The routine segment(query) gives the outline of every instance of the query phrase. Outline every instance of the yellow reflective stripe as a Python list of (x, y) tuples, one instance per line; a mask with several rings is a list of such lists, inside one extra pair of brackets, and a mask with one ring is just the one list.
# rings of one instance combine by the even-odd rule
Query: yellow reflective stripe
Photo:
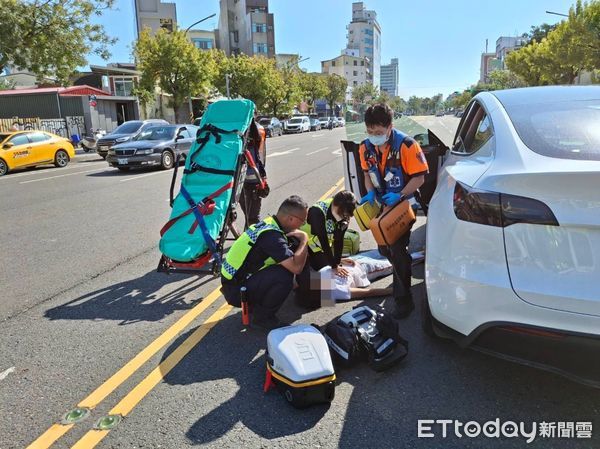
[(273, 377), (278, 380), (286, 384), (297, 388), (308, 387), (322, 384), (330, 382), (335, 381), (336, 377), (335, 374), (330, 376), (311, 381), (301, 382), (294, 382), (286, 378), (279, 374), (267, 363), (267, 368), (270, 372)]

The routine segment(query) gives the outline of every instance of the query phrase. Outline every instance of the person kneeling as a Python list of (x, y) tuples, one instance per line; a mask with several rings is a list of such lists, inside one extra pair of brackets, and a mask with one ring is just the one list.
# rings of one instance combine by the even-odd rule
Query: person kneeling
[(250, 226), (234, 243), (228, 252), (221, 269), (222, 292), (227, 302), (236, 307), (241, 307), (240, 288), (246, 286), (246, 297), (252, 313), (252, 327), (269, 330), (285, 326), (275, 315), (293, 288), (294, 275), (300, 274), (306, 262), (308, 236), (298, 228), (306, 222), (307, 212), (307, 204), (298, 196), (291, 196), (282, 203), (276, 215), (268, 217), (256, 224)]

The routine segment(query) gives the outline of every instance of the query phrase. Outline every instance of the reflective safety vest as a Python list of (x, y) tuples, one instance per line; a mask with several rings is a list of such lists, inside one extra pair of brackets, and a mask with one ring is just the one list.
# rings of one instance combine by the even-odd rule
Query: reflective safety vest
[(400, 153), (402, 144), (410, 138), (405, 134), (399, 131), (394, 128), (391, 135), (390, 150), (384, 166), (384, 174), (379, 173), (379, 164), (381, 155), (377, 151), (374, 145), (367, 138), (362, 142), (365, 147), (365, 158), (370, 169), (374, 167), (376, 171), (381, 178), (382, 189), (378, 189), (379, 193), (382, 195), (388, 192), (400, 193), (405, 184), (405, 177), (401, 162), (401, 158)]
[[(317, 202), (313, 207), (316, 207), (323, 212), (325, 219), (326, 231), (330, 248), (333, 248), (334, 234), (336, 223), (334, 220), (327, 217), (328, 211), (333, 201), (333, 197), (322, 201)], [(311, 225), (306, 222), (300, 229), (308, 234), (308, 245), (312, 252), (315, 253), (323, 250), (319, 238), (311, 233)]]
[[(225, 259), (222, 264), (221, 271), (222, 276), (228, 280), (233, 280), (244, 263), (249, 253), (255, 244), (259, 236), (264, 232), (271, 230), (279, 232), (285, 237), (285, 232), (279, 226), (274, 218), (270, 216), (260, 222), (250, 226), (234, 243), (228, 252)], [(269, 266), (278, 264), (275, 260), (270, 257), (264, 261), (263, 266), (257, 271), (259, 271)], [(253, 273), (248, 273), (248, 277)], [(246, 279), (238, 279), (242, 281)]]

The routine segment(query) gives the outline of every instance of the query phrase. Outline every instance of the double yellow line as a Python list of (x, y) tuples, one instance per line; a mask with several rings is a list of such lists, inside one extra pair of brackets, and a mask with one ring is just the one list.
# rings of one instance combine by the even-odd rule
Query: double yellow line
[[(79, 403), (77, 407), (93, 410), (109, 395), (186, 328), (191, 322), (210, 307), (220, 296), (220, 290), (217, 288), (204, 298), (202, 302), (189, 311), (112, 376)], [(121, 417), (127, 416), (135, 407), (208, 333), (214, 326), (230, 312), (232, 306), (224, 304), (204, 322), (179, 346), (136, 386), (109, 412), (109, 416), (117, 415)], [(75, 424), (56, 423), (29, 445), (27, 449), (47, 449), (70, 430)], [(74, 445), (72, 449), (90, 449), (95, 447), (111, 430), (92, 429), (87, 433)], [(337, 182), (319, 199), (324, 199), (339, 190), (344, 181), (344, 177)]]

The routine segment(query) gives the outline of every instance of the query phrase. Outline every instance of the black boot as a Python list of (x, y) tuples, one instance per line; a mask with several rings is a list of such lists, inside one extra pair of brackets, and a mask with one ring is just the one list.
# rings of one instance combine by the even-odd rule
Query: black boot
[(402, 319), (407, 317), (411, 314), (415, 307), (414, 301), (413, 300), (412, 295), (407, 295), (400, 297), (394, 298), (395, 306), (393, 312), (393, 317), (397, 319)]

